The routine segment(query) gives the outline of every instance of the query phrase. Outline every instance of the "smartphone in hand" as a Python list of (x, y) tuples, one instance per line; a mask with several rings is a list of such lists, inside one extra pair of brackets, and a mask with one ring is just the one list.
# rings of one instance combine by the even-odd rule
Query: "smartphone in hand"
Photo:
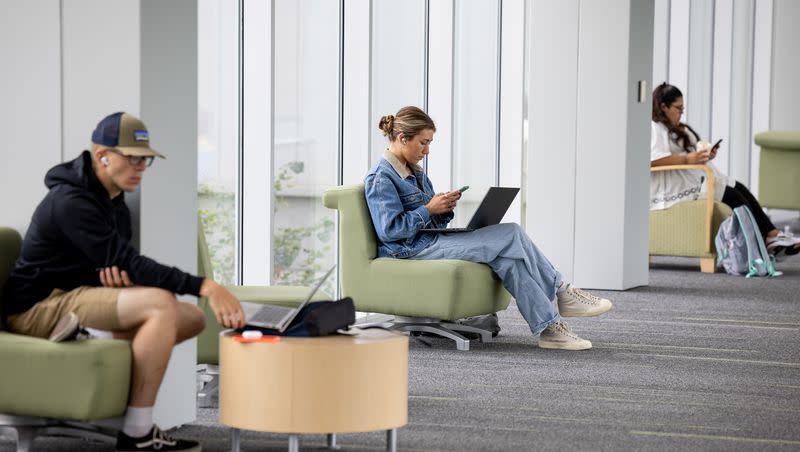
[(715, 150), (715, 149), (719, 148), (720, 145), (723, 140), (721, 139), (720, 139), (712, 146), (711, 150)]
[(469, 185), (465, 185), (458, 189), (458, 191), (462, 193), (471, 187), (467, 186)]

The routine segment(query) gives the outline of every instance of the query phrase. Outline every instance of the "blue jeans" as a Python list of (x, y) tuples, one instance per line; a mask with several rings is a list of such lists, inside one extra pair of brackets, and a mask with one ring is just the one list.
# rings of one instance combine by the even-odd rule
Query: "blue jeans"
[(439, 234), (434, 242), (410, 259), (430, 260), (443, 259), (455, 259), (488, 264), (500, 278), (504, 286), (513, 296), (520, 311), (535, 336), (549, 325), (559, 320), (558, 308), (555, 302), (556, 290), (561, 280), (561, 275), (532, 241), (521, 227), (515, 223), (503, 223), (464, 233)]

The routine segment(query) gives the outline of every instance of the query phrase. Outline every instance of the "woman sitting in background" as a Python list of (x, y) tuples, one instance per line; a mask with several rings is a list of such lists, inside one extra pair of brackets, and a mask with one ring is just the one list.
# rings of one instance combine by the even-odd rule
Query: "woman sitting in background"
[(370, 171), (365, 178), (365, 196), (379, 242), (378, 256), (408, 259), (455, 259), (488, 264), (501, 280), (504, 287), (514, 296), (517, 305), (533, 334), (540, 334), (539, 347), (553, 349), (580, 350), (591, 348), (591, 342), (580, 338), (561, 320), (561, 316), (596, 316), (608, 311), (613, 306), (609, 300), (594, 296), (562, 281), (560, 273), (556, 270), (519, 225), (512, 223), (498, 224), (463, 233), (438, 233), (420, 232), (420, 228), (445, 228), (453, 216), (453, 210), (462, 194), (458, 190), (436, 194), (430, 180), (418, 164), (429, 152), (429, 147), (436, 129), (432, 119), (417, 107), (404, 107), (394, 115), (383, 116), (378, 125), (390, 142), (382, 158)]
[[(720, 145), (712, 146), (700, 140), (699, 135), (687, 124), (680, 122), (684, 109), (684, 101), (681, 91), (676, 87), (663, 82), (653, 91), (653, 99), (651, 133), (651, 167), (670, 165), (707, 164), (714, 172), (716, 181), (714, 199), (734, 208), (745, 204), (753, 214), (770, 253), (776, 254), (783, 250), (788, 254), (796, 254), (800, 249), (800, 239), (777, 229), (758, 202), (746, 186), (719, 171), (711, 162), (717, 154)], [(705, 171), (697, 169), (651, 172), (650, 193), (650, 210), (665, 209), (676, 203), (689, 200), (706, 199)]]

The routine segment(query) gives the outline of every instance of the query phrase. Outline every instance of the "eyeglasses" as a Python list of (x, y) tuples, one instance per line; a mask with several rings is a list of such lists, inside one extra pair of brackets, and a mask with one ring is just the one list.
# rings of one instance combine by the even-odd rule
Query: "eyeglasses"
[(685, 109), (684, 105), (672, 105), (671, 108), (674, 108), (678, 110), (679, 112), (684, 113)]
[(138, 156), (126, 155), (116, 149), (108, 148), (107, 150), (114, 153), (118, 154), (126, 158), (131, 166), (141, 166), (143, 163), (146, 167), (150, 167), (153, 164), (155, 156)]

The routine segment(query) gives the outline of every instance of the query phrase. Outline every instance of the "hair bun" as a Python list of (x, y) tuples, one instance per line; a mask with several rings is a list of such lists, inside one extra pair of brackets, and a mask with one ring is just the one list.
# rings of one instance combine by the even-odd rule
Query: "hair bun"
[(383, 131), (384, 136), (390, 136), (394, 127), (394, 119), (395, 119), (393, 115), (385, 115), (387, 116), (382, 116), (379, 122), (379, 129)]

